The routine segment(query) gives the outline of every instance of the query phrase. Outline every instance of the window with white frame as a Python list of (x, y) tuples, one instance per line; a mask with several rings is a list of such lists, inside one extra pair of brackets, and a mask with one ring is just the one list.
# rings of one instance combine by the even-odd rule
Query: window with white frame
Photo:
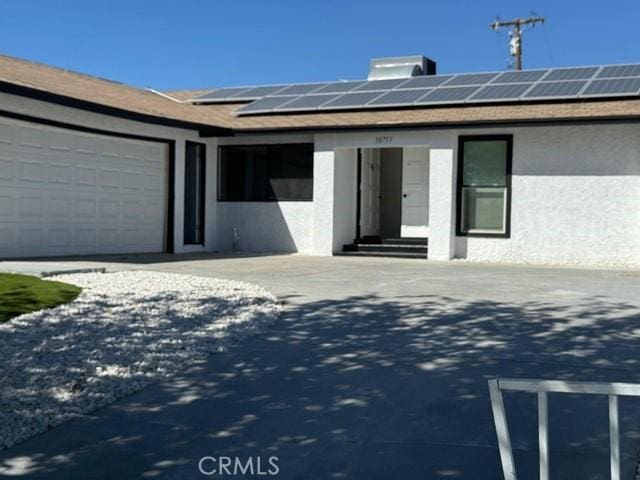
[(491, 236), (508, 237), (510, 228), (510, 199), (512, 136), (492, 136), (460, 136), (459, 149), (458, 196), (458, 215), (457, 230), (459, 235), (474, 236)]

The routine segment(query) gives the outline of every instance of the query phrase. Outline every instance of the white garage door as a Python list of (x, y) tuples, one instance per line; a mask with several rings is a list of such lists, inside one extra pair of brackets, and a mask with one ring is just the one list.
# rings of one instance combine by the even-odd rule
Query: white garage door
[(80, 132), (0, 118), (0, 257), (16, 257), (139, 252), (160, 252), (165, 250), (168, 163), (168, 150), (165, 143), (146, 142)]

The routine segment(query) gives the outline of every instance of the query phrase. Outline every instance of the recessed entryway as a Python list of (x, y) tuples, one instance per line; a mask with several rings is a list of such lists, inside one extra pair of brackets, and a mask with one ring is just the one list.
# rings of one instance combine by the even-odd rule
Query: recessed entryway
[(357, 201), (356, 237), (353, 244), (345, 246), (344, 252), (350, 254), (360, 254), (426, 257), (429, 228), (429, 167), (427, 146), (379, 148), (363, 148), (358, 150)]

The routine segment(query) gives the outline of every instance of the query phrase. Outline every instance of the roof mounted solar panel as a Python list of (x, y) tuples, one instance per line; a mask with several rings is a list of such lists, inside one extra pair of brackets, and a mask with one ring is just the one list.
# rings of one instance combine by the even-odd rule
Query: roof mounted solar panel
[(415, 102), (416, 105), (431, 104), (463, 103), (465, 99), (473, 94), (482, 87), (479, 86), (465, 86), (461, 87), (443, 87), (435, 89), (430, 93)]
[(275, 112), (324, 111), (351, 109), (358, 110), (363, 109), (462, 104), (479, 104), (493, 102), (535, 101), (584, 99), (630, 96), (640, 96), (640, 64), (580, 67), (450, 75), (429, 75), (407, 78), (389, 78), (378, 80), (273, 86), (226, 88), (215, 90), (195, 99), (194, 103), (210, 103), (236, 102), (253, 99), (253, 102), (236, 110), (239, 115)]
[(404, 83), (409, 79), (406, 78), (399, 79), (394, 79), (376, 80), (368, 81), (362, 85), (353, 89), (354, 92), (367, 91), (372, 91), (389, 90), (395, 88)]
[(537, 81), (541, 79), (549, 70), (531, 70), (529, 71), (507, 71), (500, 74), (493, 79), (491, 83), (528, 83)]
[(588, 82), (584, 81), (568, 81), (546, 82), (541, 82), (534, 85), (523, 97), (525, 99), (549, 99), (567, 97), (576, 97), (585, 85)]
[(401, 85), (395, 88), (399, 89), (397, 90), (403, 89), (426, 88), (436, 87), (442, 85), (453, 77), (453, 75), (440, 75), (438, 76), (424, 76), (414, 77), (410, 79)]
[(496, 77), (498, 76), (498, 72), (492, 73), (464, 74), (457, 75), (453, 78), (447, 82), (447, 86), (457, 86), (478, 85), (482, 85), (488, 83)]
[(196, 98), (196, 101), (222, 101), (228, 99), (234, 95), (239, 94), (251, 89), (253, 87), (231, 87), (229, 88), (223, 88), (211, 91)]
[(513, 84), (491, 84), (483, 87), (472, 96), (468, 98), (468, 101), (481, 101), (485, 102), (496, 101), (517, 100), (521, 96), (534, 84), (530, 83), (515, 83)]
[(278, 86), (260, 86), (251, 88), (242, 92), (240, 92), (231, 96), (232, 99), (249, 99), (260, 98), (277, 92), (284, 89), (287, 85), (282, 85)]
[(386, 93), (368, 103), (367, 106), (383, 107), (402, 106), (409, 106), (433, 90), (433, 88), (429, 88), (425, 89), (394, 90)]
[(293, 111), (314, 110), (325, 103), (341, 96), (338, 92), (333, 94), (316, 94), (300, 96), (280, 107), (276, 107), (274, 111)]
[(582, 94), (584, 96), (606, 96), (611, 95), (615, 96), (622, 95), (636, 95), (640, 93), (640, 77), (633, 78), (627, 78), (605, 79), (593, 80), (587, 87)]
[(270, 112), (277, 107), (281, 106), (299, 97), (295, 96), (275, 96), (273, 97), (265, 97), (254, 101), (237, 110), (237, 113), (265, 113)]
[(287, 87), (274, 93), (274, 95), (302, 95), (311, 93), (328, 84), (326, 83), (319, 83), (315, 84), (305, 84), (291, 85)]
[(634, 77), (640, 77), (640, 67), (639, 63), (634, 65), (627, 65), (609, 66), (603, 67), (599, 74), (598, 74), (596, 78), (611, 78)]
[(331, 83), (314, 91), (314, 93), (345, 93), (350, 91), (366, 83), (365, 81), (346, 81), (344, 82), (337, 82)]
[(578, 80), (588, 80), (598, 71), (599, 67), (580, 67), (578, 68), (569, 68), (553, 69), (544, 77), (544, 81)]
[(377, 92), (360, 92), (346, 93), (331, 101), (326, 103), (319, 107), (321, 109), (335, 109), (339, 108), (341, 109), (363, 107), (369, 102), (375, 99), (383, 94), (383, 92), (375, 91)]

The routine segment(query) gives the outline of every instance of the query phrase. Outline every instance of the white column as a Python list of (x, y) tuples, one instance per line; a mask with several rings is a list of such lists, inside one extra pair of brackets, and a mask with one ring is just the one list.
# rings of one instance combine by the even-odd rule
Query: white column
[(450, 148), (438, 148), (430, 150), (429, 191), (429, 233), (428, 258), (434, 260), (449, 260), (454, 257), (455, 247), (455, 209), (456, 187), (456, 164), (454, 160), (454, 150)]
[(313, 255), (325, 256), (332, 255), (333, 248), (334, 198), (335, 154), (334, 150), (314, 151), (313, 204), (313, 229), (312, 233), (313, 239)]

